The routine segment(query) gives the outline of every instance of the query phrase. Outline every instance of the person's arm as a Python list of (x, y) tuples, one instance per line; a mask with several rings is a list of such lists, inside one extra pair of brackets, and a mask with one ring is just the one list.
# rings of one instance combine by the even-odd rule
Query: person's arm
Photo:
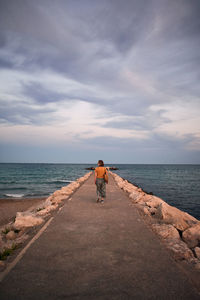
[(95, 185), (96, 183), (97, 173), (95, 169), (94, 180)]
[[(106, 171), (105, 172), (107, 176), (107, 180), (108, 178), (108, 171), (106, 167), (105, 169)], [(108, 184), (108, 180), (106, 183)]]

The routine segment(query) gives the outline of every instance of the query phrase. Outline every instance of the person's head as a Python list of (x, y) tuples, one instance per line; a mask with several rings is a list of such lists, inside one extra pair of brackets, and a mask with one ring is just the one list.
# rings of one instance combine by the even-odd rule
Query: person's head
[(103, 160), (99, 160), (98, 162), (98, 166), (104, 166), (104, 164)]

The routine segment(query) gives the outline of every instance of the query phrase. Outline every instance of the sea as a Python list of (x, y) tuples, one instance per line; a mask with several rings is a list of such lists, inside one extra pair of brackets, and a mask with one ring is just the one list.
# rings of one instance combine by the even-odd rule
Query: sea
[[(200, 219), (200, 165), (171, 165), (164, 164), (160, 165), (156, 164), (116, 164), (115, 167), (119, 169), (115, 172), (123, 178), (140, 187), (145, 191), (153, 194), (161, 198), (169, 204), (189, 213), (198, 219)], [(82, 176), (87, 172), (86, 168), (97, 166), (90, 164), (69, 164), (23, 163), (2, 163), (0, 166), (0, 199), (9, 199), (16, 198), (20, 199), (27, 198), (33, 198), (46, 197), (63, 186), (65, 186)], [(108, 166), (114, 166), (111, 164), (105, 164)]]

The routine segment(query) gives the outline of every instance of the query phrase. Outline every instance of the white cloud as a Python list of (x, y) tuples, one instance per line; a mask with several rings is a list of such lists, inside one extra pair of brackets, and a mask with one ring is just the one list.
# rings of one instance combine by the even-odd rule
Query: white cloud
[(161, 111), (161, 115), (169, 121), (161, 124), (154, 130), (155, 132), (170, 136), (177, 139), (183, 139), (181, 140), (187, 139), (189, 140), (186, 146), (188, 149), (192, 149), (199, 150), (200, 148), (200, 118), (199, 114), (200, 108), (200, 104), (197, 102), (186, 102), (188, 103), (177, 101), (178, 102), (164, 104), (152, 105), (149, 110), (156, 111)]
[[(144, 130), (124, 129), (105, 127), (105, 124), (116, 121), (119, 122), (126, 122), (131, 118), (120, 113), (116, 113), (101, 105), (93, 103), (87, 102), (87, 95), (96, 97), (105, 97), (109, 100), (110, 95), (105, 91), (100, 90), (99, 87), (86, 85), (49, 70), (36, 70), (30, 74), (24, 71), (2, 70), (0, 73), (2, 80), (2, 86), (0, 91), (1, 105), (7, 106), (15, 122), (20, 124), (1, 125), (1, 134), (0, 132), (1, 141), (8, 142), (25, 142), (30, 144), (39, 143), (47, 143), (51, 144), (55, 141), (60, 143), (73, 142), (85, 139), (105, 136), (106, 137), (142, 139), (148, 138), (148, 132)], [(28, 96), (24, 94), (23, 87), (33, 83), (38, 83), (50, 92), (62, 93), (63, 100), (49, 103), (35, 102), (33, 95)], [(36, 125), (31, 124), (33, 117), (35, 113)], [(85, 97), (86, 101), (81, 101), (79, 98)], [(29, 120), (29, 113), (32, 115)], [(25, 123), (23, 126), (19, 123)], [(44, 125), (39, 124), (44, 122)]]
[(139, 139), (144, 139), (148, 138), (148, 131), (140, 131), (129, 129), (121, 129), (105, 127), (104, 124), (114, 121), (124, 121), (128, 118), (120, 114), (115, 116), (113, 115), (109, 116), (109, 112), (101, 106), (77, 100), (78, 101), (66, 102), (60, 102), (57, 104), (49, 104), (48, 106), (54, 107), (55, 111), (50, 114), (48, 118), (52, 117), (52, 121), (50, 125), (7, 125), (1, 125), (0, 137), (2, 142), (16, 142), (32, 144), (51, 144), (58, 143), (62, 144), (71, 143), (77, 143), (82, 140), (99, 137), (107, 137)]
[[(108, 101), (112, 98), (107, 89), (102, 91), (99, 86), (84, 84), (57, 73), (50, 70), (42, 70), (38, 69), (30, 74), (24, 71), (2, 70), (0, 73), (2, 80), (2, 85), (0, 93), (1, 101), (3, 106), (7, 102), (11, 112), (15, 117), (15, 121), (19, 121), (19, 125), (12, 126), (10, 125), (1, 126), (2, 129), (1, 136), (2, 141), (24, 140), (31, 143), (52, 143), (52, 134), (55, 134), (55, 140), (60, 143), (73, 142), (98, 137), (108, 137), (138, 139), (149, 139), (151, 132), (151, 127), (144, 130), (136, 128), (123, 128), (119, 125), (137, 118), (137, 122), (142, 124), (146, 118), (146, 123), (151, 122), (155, 132), (182, 139), (189, 135), (193, 136), (193, 142), (188, 143), (188, 148), (197, 147), (198, 143), (200, 129), (197, 124), (199, 124), (198, 103), (194, 104), (194, 99), (189, 103), (178, 101), (174, 102), (174, 97), (169, 98), (169, 103), (157, 104), (151, 105), (146, 111), (144, 115), (136, 117), (129, 116), (121, 112), (115, 112), (111, 106), (104, 106), (99, 103), (95, 103), (87, 102), (87, 96), (104, 98)], [(151, 96), (156, 96), (157, 103), (159, 93), (154, 86), (153, 80), (149, 80), (143, 76), (132, 72), (127, 69), (121, 73), (132, 87)], [(24, 95), (23, 87), (36, 82), (51, 93), (58, 93), (62, 94), (62, 100), (49, 102), (35, 102), (34, 95), (28, 96)], [(30, 114), (36, 114), (29, 121), (29, 115), (25, 115), (28, 107)], [(114, 128), (108, 124), (115, 122), (119, 124), (118, 128)], [(161, 111), (159, 119), (155, 121), (155, 113)], [(21, 107), (21, 117), (19, 111), (15, 112), (16, 106)], [(25, 123), (24, 127), (20, 125), (20, 120)], [(31, 124), (34, 118), (36, 125)], [(118, 91), (112, 91), (118, 95)], [(80, 100), (85, 97), (84, 101)]]
[(151, 79), (144, 75), (145, 74), (140, 74), (132, 71), (128, 69), (124, 69), (121, 74), (122, 78), (126, 81), (127, 81), (130, 86), (132, 89), (133, 90), (138, 90), (141, 92), (154, 97), (158, 98), (159, 94), (159, 92), (155, 87), (155, 83), (151, 77)]

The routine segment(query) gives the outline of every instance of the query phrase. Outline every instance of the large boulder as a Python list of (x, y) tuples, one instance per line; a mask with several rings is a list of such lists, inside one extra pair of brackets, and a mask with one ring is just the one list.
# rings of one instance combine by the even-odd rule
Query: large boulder
[[(86, 180), (91, 174), (92, 173), (89, 173), (84, 176), (80, 178), (66, 186), (62, 187), (60, 190), (56, 190), (53, 194), (49, 196), (46, 200), (47, 203), (50, 202), (53, 204), (57, 204), (63, 201), (64, 200), (68, 199), (69, 196), (79, 187), (80, 187), (80, 184)], [(50, 205), (46, 204), (45, 207)], [(41, 214), (43, 214), (42, 212)], [(44, 214), (46, 214), (45, 212)], [(53, 208), (52, 209), (53, 211)]]
[(58, 205), (59, 204), (54, 204), (56, 205), (50, 205), (43, 209), (38, 211), (37, 214), (39, 216), (44, 216), (48, 214), (52, 211), (57, 209)]
[(199, 223), (189, 228), (183, 232), (182, 237), (182, 238), (187, 244), (190, 248), (193, 248), (199, 245), (200, 243), (200, 221)]
[(147, 206), (144, 206), (143, 209), (143, 211), (146, 216), (150, 216), (151, 214)]
[(69, 188), (76, 189), (81, 185), (79, 183), (75, 181), (75, 182), (70, 183), (67, 187)]
[(47, 198), (43, 203), (43, 205), (38, 205), (37, 209), (38, 207), (38, 209), (42, 207), (43, 208), (45, 208), (51, 205), (52, 203), (51, 204), (51, 199), (52, 199), (54, 198), (50, 196), (50, 197)]
[(155, 232), (163, 239), (168, 240), (166, 239), (175, 240), (180, 240), (180, 236), (178, 230), (173, 226), (169, 224), (153, 224), (152, 227)]
[(45, 201), (45, 206), (46, 206), (50, 205), (52, 200), (53, 200), (54, 197), (52, 193)]
[(164, 202), (160, 204), (157, 209), (156, 216), (163, 220), (165, 223), (170, 224), (171, 224), (178, 229), (178, 230), (183, 231), (192, 226), (193, 225), (198, 223), (198, 220), (193, 217), (187, 213), (184, 212), (180, 210), (175, 207), (173, 207)]
[(60, 190), (58, 190), (53, 193), (53, 197), (60, 196), (60, 195), (67, 196), (71, 193), (72, 193), (72, 190), (64, 190), (63, 188)]
[(60, 203), (64, 200), (67, 200), (69, 196), (67, 195), (59, 194), (61, 195), (57, 194), (59, 195), (53, 197), (52, 202), (51, 200), (52, 204), (54, 204), (55, 205)]
[(130, 196), (128, 197), (132, 199), (134, 203), (143, 203), (147, 201), (148, 195), (142, 191), (138, 190), (133, 192), (129, 195)]
[(136, 190), (132, 191), (129, 195), (129, 198), (133, 200), (134, 202), (136, 200), (139, 194), (140, 193)]
[(117, 180), (117, 185), (122, 189), (123, 189), (125, 185), (124, 184), (123, 180)]
[(196, 256), (200, 261), (200, 247), (195, 247), (194, 250)]
[(87, 179), (85, 177), (82, 177), (78, 179), (77, 181), (78, 183), (82, 183)]
[(82, 177), (77, 180), (78, 183), (82, 183), (88, 179), (92, 172), (90, 172), (86, 174)]
[(124, 182), (123, 186), (123, 190), (126, 192), (131, 193), (133, 191), (137, 189), (137, 187), (136, 187), (130, 183), (126, 182)]
[(141, 204), (137, 204), (137, 202), (135, 205), (137, 208), (140, 213), (141, 211), (141, 214), (146, 216), (150, 216), (151, 214), (148, 208), (148, 207), (143, 204), (139, 203)]
[(151, 196), (150, 199), (146, 202), (147, 203), (145, 204), (151, 208), (156, 208), (161, 204), (164, 202), (161, 198), (155, 196)]
[(26, 228), (40, 225), (41, 224), (44, 222), (44, 219), (40, 217), (38, 217), (33, 214), (29, 212), (30, 213), (24, 212), (17, 212), (15, 221), (13, 227), (19, 230), (23, 228)]
[(193, 253), (182, 240), (176, 240), (176, 242), (173, 240), (167, 240), (167, 241), (166, 245), (169, 250), (172, 251), (174, 259), (177, 260), (185, 260), (190, 261), (194, 259), (194, 257)]

